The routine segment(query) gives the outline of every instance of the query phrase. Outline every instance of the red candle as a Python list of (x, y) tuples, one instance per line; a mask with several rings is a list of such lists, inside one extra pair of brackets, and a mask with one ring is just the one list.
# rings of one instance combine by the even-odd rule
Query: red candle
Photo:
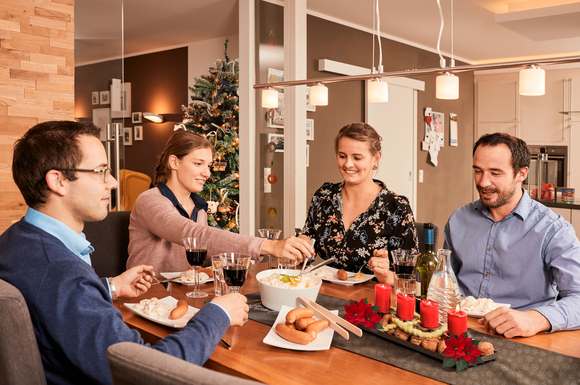
[(397, 309), (396, 311), (397, 317), (404, 321), (409, 321), (414, 319), (415, 300), (414, 296), (405, 295), (401, 293), (397, 293)]
[(439, 327), (439, 313), (438, 315), (439, 306), (437, 302), (427, 299), (423, 299), (420, 303), (421, 326), (428, 329), (435, 329)]
[(375, 302), (375, 306), (377, 306), (379, 310), (378, 311), (382, 313), (386, 313), (389, 312), (390, 306), (390, 298), (392, 290), (392, 286), (385, 284), (374, 284)]
[(457, 310), (448, 310), (448, 330), (451, 335), (461, 335), (467, 332), (468, 327), (467, 320), (467, 315), (464, 311), (456, 309)]

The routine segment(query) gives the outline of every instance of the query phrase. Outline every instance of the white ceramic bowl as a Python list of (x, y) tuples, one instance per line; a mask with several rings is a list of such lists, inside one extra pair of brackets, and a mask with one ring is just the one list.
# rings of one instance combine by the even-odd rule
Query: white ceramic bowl
[(265, 270), (257, 274), (256, 277), (257, 281), (258, 281), (262, 304), (266, 307), (272, 310), (279, 311), (283, 304), (284, 305), (291, 307), (296, 307), (296, 299), (301, 296), (316, 301), (322, 282), (321, 278), (311, 275), (307, 278), (314, 281), (312, 286), (306, 288), (286, 287), (277, 287), (267, 283), (263, 282), (267, 278), (276, 273), (281, 274), (298, 275), (299, 270), (278, 269), (271, 269), (269, 270)]

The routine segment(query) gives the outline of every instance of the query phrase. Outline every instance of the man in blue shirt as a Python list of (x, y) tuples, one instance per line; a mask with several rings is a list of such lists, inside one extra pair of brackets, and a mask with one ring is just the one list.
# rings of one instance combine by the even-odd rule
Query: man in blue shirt
[[(93, 249), (82, 233), (84, 222), (103, 220), (106, 215), (111, 191), (118, 183), (110, 174), (105, 151), (99, 139), (99, 130), (96, 126), (63, 121), (41, 123), (30, 129), (15, 145), (12, 169), (14, 178), (29, 208), (24, 218), (9, 228), (0, 238), (0, 278), (9, 282), (21, 291), (29, 308), (48, 384), (113, 384), (105, 352), (110, 345), (122, 341), (144, 343), (140, 335), (125, 324), (120, 313), (110, 301), (117, 296), (136, 297), (150, 288), (150, 266), (135, 266), (117, 277), (101, 280), (91, 267), (90, 254)], [(200, 310), (184, 329), (156, 343), (151, 347), (197, 364), (203, 364), (212, 353), (223, 334), (230, 325), (242, 325), (247, 319), (248, 308), (245, 297), (238, 293), (216, 298)]]
[(460, 287), (465, 295), (491, 298), (497, 302), (512, 304), (512, 309), (502, 307), (488, 313), (482, 320), (491, 331), (509, 338), (534, 335), (540, 332), (580, 328), (580, 244), (571, 225), (549, 208), (534, 200), (521, 187), (528, 174), (529, 164), (529, 153), (525, 141), (507, 134), (496, 133), (482, 136), (476, 143), (473, 150), (473, 168), (475, 184), (481, 198), (457, 210), (452, 214), (445, 228), (446, 247), (452, 249), (451, 264), (457, 276)]

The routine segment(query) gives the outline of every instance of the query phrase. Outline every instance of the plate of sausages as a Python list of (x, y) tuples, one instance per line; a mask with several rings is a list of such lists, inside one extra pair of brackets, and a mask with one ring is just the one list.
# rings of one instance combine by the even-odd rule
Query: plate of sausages
[[(300, 307), (294, 308), (283, 305), (272, 327), (264, 338), (263, 343), (273, 346), (293, 350), (312, 351), (329, 350), (333, 338), (334, 330), (328, 327), (328, 321), (318, 319), (310, 309)], [(333, 313), (338, 314), (338, 310), (332, 310)]]
[(144, 299), (137, 303), (124, 303), (123, 305), (136, 314), (151, 321), (167, 326), (175, 328), (184, 328), (188, 321), (200, 310), (194, 307), (189, 306), (187, 300), (183, 299), (178, 300), (170, 295), (161, 299), (156, 298)]

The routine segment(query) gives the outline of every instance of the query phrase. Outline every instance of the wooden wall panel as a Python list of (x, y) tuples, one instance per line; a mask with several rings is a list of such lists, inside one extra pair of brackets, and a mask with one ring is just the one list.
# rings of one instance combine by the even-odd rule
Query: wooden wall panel
[(0, 192), (0, 232), (4, 231), (10, 224), (21, 217), (26, 207), (23, 199), (13, 181), (11, 171), (12, 150), (14, 142), (30, 127), (40, 122), (50, 120), (71, 120), (74, 115), (74, 0), (1, 0), (0, 5)]

